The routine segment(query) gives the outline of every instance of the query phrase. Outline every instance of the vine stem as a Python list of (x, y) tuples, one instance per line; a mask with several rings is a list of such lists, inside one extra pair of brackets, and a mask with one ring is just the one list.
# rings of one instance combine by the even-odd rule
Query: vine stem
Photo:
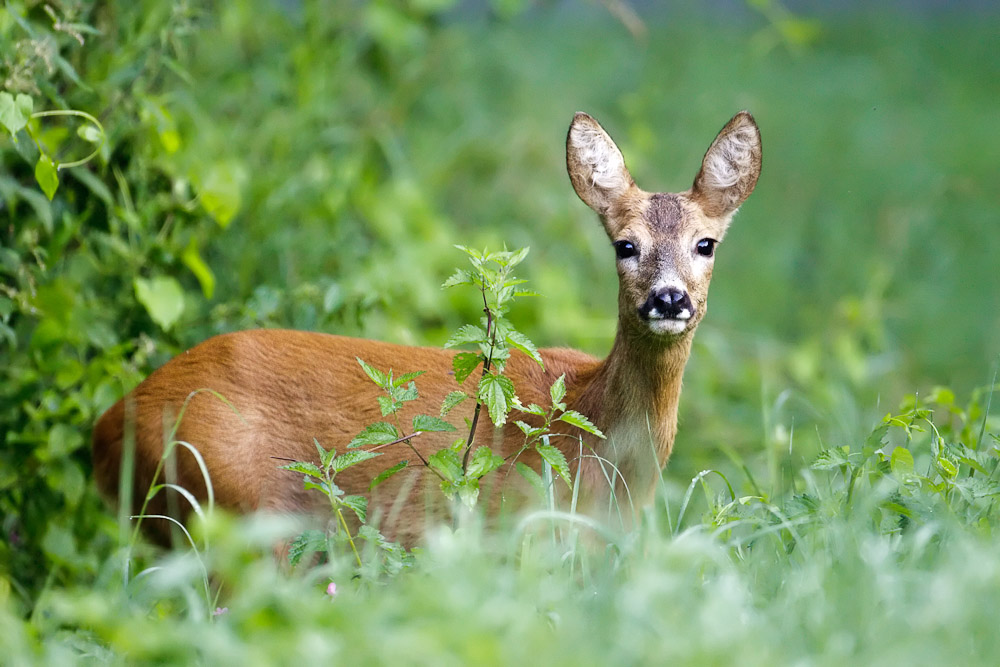
[[(481, 379), (487, 375), (491, 366), (493, 354), (496, 344), (496, 328), (491, 311), (486, 300), (485, 285), (480, 289), (483, 297), (484, 308), (487, 318), (487, 332), (490, 337), (490, 353), (488, 357), (484, 362)], [(474, 415), (470, 426), (470, 430), (466, 445), (462, 464), (463, 474), (467, 472), (469, 458), (482, 407), (482, 403), (477, 394), (477, 400)]]
[[(106, 132), (99, 120), (93, 116), (85, 112), (77, 110), (49, 110), (32, 113), (30, 117), (35, 118), (58, 116), (74, 116), (83, 118), (96, 126), (101, 135), (101, 140), (90, 154), (83, 158), (78, 160), (57, 164), (56, 169), (70, 168), (83, 165), (98, 155), (106, 140)], [(29, 135), (41, 152), (43, 152), (36, 137), (31, 133), (29, 127)]]

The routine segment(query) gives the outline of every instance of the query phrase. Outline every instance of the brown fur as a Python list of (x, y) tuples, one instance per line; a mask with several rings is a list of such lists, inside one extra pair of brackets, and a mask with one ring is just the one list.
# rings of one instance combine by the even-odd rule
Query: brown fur
[[(399, 418), (404, 433), (416, 413), (436, 414), (446, 393), (460, 388), (450, 370), (453, 352), (296, 331), (252, 330), (213, 337), (165, 364), (100, 417), (93, 434), (94, 468), (99, 489), (110, 498), (117, 495), (123, 444), (127, 428), (135, 429), (135, 510), (148, 489), (163, 450), (164, 441), (185, 401), (189, 400), (175, 437), (197, 447), (209, 469), (217, 504), (234, 511), (317, 512), (325, 501), (316, 491), (304, 491), (300, 475), (280, 470), (274, 457), (316, 461), (314, 439), (343, 453), (348, 442), (369, 423), (383, 420), (375, 399), (379, 392), (354, 359), (398, 373), (427, 370), (417, 381), (421, 398), (406, 405)], [(559, 431), (575, 437), (553, 439), (580, 473), (584, 507), (594, 511), (608, 496), (608, 462), (618, 469), (614, 492), (627, 491), (636, 504), (648, 501), (674, 444), (681, 380), (696, 325), (705, 311), (711, 267), (692, 260), (692, 243), (705, 236), (721, 240), (734, 210), (752, 190), (757, 173), (742, 174), (732, 191), (714, 192), (703, 183), (704, 163), (693, 190), (675, 195), (651, 195), (636, 187), (616, 146), (594, 119), (577, 113), (568, 135), (567, 167), (578, 195), (598, 212), (612, 241), (627, 237), (644, 250), (634, 265), (620, 261), (619, 329), (609, 356), (602, 361), (570, 349), (542, 349), (545, 369), (516, 352), (506, 368), (522, 403), (549, 406), (549, 386), (565, 373), (568, 405), (592, 419), (609, 437), (602, 441), (563, 424)], [(348, 493), (365, 493), (372, 477), (405, 458), (411, 465), (371, 493), (370, 514), (380, 515), (385, 534), (410, 546), (420, 540), (425, 525), (442, 507), (424, 499), (441, 495), (432, 488), (437, 482), (405, 444), (382, 448), (382, 455), (339, 473), (337, 483)], [(696, 313), (686, 330), (676, 335), (656, 334), (635, 312), (657, 280), (668, 274), (687, 286)], [(483, 411), (475, 438), (506, 458), (519, 450), (524, 437), (512, 422), (497, 430)], [(177, 483), (203, 498), (206, 490), (193, 455), (177, 449)], [(412, 441), (425, 457), (452, 442), (456, 433), (424, 433)], [(470, 400), (448, 415), (457, 427), (473, 414)], [(153, 499), (147, 513), (165, 514), (169, 509), (162, 493)], [(720, 133), (721, 138), (736, 123), (742, 126), (753, 118), (741, 111)], [(166, 540), (165, 523), (147, 522), (155, 538)], [(502, 469), (497, 476), (506, 491), (518, 476)], [(760, 170), (759, 139), (745, 163)], [(529, 451), (519, 459), (538, 469), (538, 457)], [(579, 435), (595, 456), (579, 457)], [(583, 130), (588, 153), (573, 144)], [(207, 388), (223, 395), (235, 411), (209, 392), (195, 392)], [(501, 494), (493, 493), (486, 500), (494, 512)], [(471, 392), (478, 378), (475, 374), (462, 388)]]

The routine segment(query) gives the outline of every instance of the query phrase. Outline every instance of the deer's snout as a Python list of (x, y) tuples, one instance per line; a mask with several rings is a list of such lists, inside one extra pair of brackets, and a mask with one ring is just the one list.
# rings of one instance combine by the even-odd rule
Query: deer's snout
[(694, 308), (687, 291), (669, 286), (653, 290), (644, 304), (638, 309), (640, 317), (645, 320), (667, 319), (684, 320), (692, 319), (694, 312)]

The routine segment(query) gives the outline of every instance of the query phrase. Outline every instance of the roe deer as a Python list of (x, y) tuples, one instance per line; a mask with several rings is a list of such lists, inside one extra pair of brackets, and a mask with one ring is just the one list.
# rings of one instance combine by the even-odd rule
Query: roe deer
[[(599, 217), (614, 249), (619, 282), (617, 334), (608, 357), (602, 361), (572, 349), (542, 349), (545, 370), (516, 350), (506, 366), (522, 404), (550, 405), (549, 386), (564, 373), (567, 405), (590, 418), (608, 437), (604, 441), (557, 421), (570, 437), (551, 440), (564, 451), (586, 497), (606, 500), (609, 487), (602, 461), (611, 462), (619, 472), (612, 492), (626, 489), (637, 505), (649, 500), (674, 443), (681, 381), (695, 329), (704, 316), (715, 251), (734, 214), (755, 187), (761, 168), (761, 137), (751, 114), (736, 113), (710, 145), (691, 188), (678, 194), (649, 193), (637, 188), (615, 143), (593, 117), (577, 112), (567, 136), (567, 168), (575, 192)], [(254, 330), (215, 336), (167, 362), (97, 421), (92, 443), (97, 484), (106, 497), (117, 495), (125, 434), (134, 429), (134, 499), (143, 499), (163, 451), (165, 428), (191, 393), (206, 387), (226, 397), (239, 414), (206, 391), (192, 396), (175, 437), (197, 446), (209, 471), (217, 505), (236, 511), (315, 512), (321, 494), (304, 490), (301, 475), (278, 469), (275, 457), (316, 461), (313, 439), (343, 452), (347, 443), (367, 425), (381, 419), (375, 398), (379, 391), (355, 361), (357, 357), (382, 370), (429, 371), (418, 380), (420, 396), (400, 413), (404, 423), (418, 413), (435, 414), (446, 394), (460, 388), (451, 372), (453, 352), (296, 331)], [(345, 492), (370, 495), (370, 511), (381, 511), (386, 536), (410, 546), (421, 538), (428, 508), (421, 491), (437, 479), (421, 465), (411, 465), (368, 494), (368, 483), (379, 473), (413, 454), (406, 446), (382, 448), (383, 455), (342, 471), (336, 481)], [(512, 423), (496, 429), (484, 411), (475, 438), (505, 458), (518, 450), (524, 437)], [(176, 483), (202, 498), (207, 493), (197, 462), (188, 451), (177, 448)], [(425, 456), (451, 443), (453, 433), (426, 433), (411, 441)], [(161, 491), (151, 502), (148, 513), (166, 514), (167, 504)], [(165, 539), (167, 522), (146, 522), (156, 538)], [(527, 451), (520, 459), (538, 470), (539, 456)], [(579, 435), (594, 454), (580, 457)], [(474, 389), (475, 378), (466, 381), (465, 390)]]

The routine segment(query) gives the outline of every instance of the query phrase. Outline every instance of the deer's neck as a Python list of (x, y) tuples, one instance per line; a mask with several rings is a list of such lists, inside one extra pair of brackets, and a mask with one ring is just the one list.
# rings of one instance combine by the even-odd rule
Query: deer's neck
[(611, 351), (605, 361), (598, 365), (580, 388), (573, 407), (586, 415), (591, 416), (607, 436), (607, 440), (594, 443), (595, 453), (616, 465), (633, 493), (645, 494), (652, 491), (652, 486), (670, 455), (677, 428), (677, 412), (684, 368), (690, 353), (693, 332), (667, 340), (631, 332), (620, 327)]

